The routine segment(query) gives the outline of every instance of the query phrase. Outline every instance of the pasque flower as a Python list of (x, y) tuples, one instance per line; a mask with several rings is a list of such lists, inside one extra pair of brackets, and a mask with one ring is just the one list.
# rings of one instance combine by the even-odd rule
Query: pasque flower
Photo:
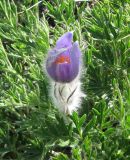
[(77, 41), (73, 43), (72, 44), (73, 37), (73, 33), (71, 32), (67, 32), (58, 39), (54, 48), (48, 52), (48, 58), (47, 56), (45, 67), (46, 65), (46, 70), (50, 78), (50, 85), (51, 83), (50, 91), (50, 95), (52, 98), (54, 103), (58, 108), (60, 111), (66, 114), (70, 114), (80, 106), (81, 99), (84, 95), (81, 90), (80, 74), (81, 68), (81, 52), (79, 48), (79, 45)]
[(78, 75), (81, 61), (81, 53), (79, 47), (78, 42), (76, 42), (72, 43), (73, 33), (71, 32), (67, 32), (62, 36), (60, 37), (56, 43), (56, 44), (55, 48), (50, 51), (48, 57), (47, 61), (46, 62), (46, 68), (49, 75), (53, 80), (57, 82), (61, 82), (64, 83), (73, 81)]

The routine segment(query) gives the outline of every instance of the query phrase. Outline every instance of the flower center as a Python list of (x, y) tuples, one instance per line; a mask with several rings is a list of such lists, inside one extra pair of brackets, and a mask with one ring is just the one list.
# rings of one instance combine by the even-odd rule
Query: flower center
[(54, 63), (59, 64), (66, 63), (70, 63), (70, 58), (69, 57), (64, 55), (59, 55), (61, 56), (57, 57)]

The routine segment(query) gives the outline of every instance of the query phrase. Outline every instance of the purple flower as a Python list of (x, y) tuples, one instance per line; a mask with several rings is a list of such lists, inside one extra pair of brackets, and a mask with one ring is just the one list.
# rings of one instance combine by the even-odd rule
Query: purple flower
[(66, 33), (60, 37), (56, 43), (56, 44), (55, 48), (51, 50), (48, 54), (49, 54), (46, 63), (46, 68), (49, 75), (54, 81), (59, 82), (60, 82), (64, 83), (73, 81), (78, 75), (79, 74), (81, 54), (79, 47), (78, 42), (76, 42), (72, 43), (73, 35), (73, 33), (72, 32), (68, 32)]

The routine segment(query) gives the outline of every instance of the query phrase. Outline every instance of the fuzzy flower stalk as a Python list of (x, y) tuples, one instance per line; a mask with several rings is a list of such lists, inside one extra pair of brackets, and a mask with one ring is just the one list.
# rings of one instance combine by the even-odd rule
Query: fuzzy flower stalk
[(81, 70), (81, 53), (78, 42), (77, 41), (73, 43), (72, 42), (73, 38), (73, 34), (72, 32), (68, 32), (63, 35), (57, 40), (56, 45), (52, 50), (48, 52), (48, 56), (45, 65), (47, 73), (50, 79), (50, 96), (52, 97), (54, 104), (58, 107), (59, 111), (64, 113), (65, 114), (70, 115), (74, 111), (80, 106), (81, 99), (84, 95), (81, 90), (80, 74)]

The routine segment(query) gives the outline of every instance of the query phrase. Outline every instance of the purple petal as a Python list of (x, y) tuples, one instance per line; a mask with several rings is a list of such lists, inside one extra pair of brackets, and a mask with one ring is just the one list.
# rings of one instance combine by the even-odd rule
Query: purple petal
[(66, 33), (62, 36), (60, 37), (56, 43), (56, 48), (58, 49), (63, 48), (67, 48), (72, 46), (73, 33), (72, 32), (68, 32)]
[(75, 43), (74, 41), (71, 51), (71, 57), (72, 61), (73, 61), (76, 62), (74, 61), (79, 62), (81, 57), (81, 53), (78, 42), (77, 40)]
[(72, 47), (70, 56), (71, 60), (71, 64), (73, 69), (73, 74), (74, 76), (78, 75), (81, 62), (81, 52), (80, 51), (78, 42), (75, 42)]
[(69, 82), (73, 80), (72, 76), (71, 75), (71, 65), (69, 64), (64, 64), (66, 63), (62, 64), (58, 64), (56, 68), (57, 81), (60, 82), (64, 82), (62, 83), (66, 82)]
[(68, 82), (72, 80), (71, 75), (71, 65), (70, 63), (66, 63), (66, 62), (57, 64), (55, 63), (58, 58), (62, 56), (65, 56), (69, 58), (70, 60), (70, 50), (66, 51), (56, 56), (54, 60), (54, 56), (49, 56), (46, 62), (46, 66), (48, 74), (49, 74), (52, 79), (58, 82)]
[[(56, 64), (55, 66), (53, 62), (50, 64), (49, 60), (47, 60), (46, 67), (47, 71), (49, 75), (53, 80), (57, 81), (56, 68)], [(49, 62), (49, 63), (48, 64), (48, 62)]]

